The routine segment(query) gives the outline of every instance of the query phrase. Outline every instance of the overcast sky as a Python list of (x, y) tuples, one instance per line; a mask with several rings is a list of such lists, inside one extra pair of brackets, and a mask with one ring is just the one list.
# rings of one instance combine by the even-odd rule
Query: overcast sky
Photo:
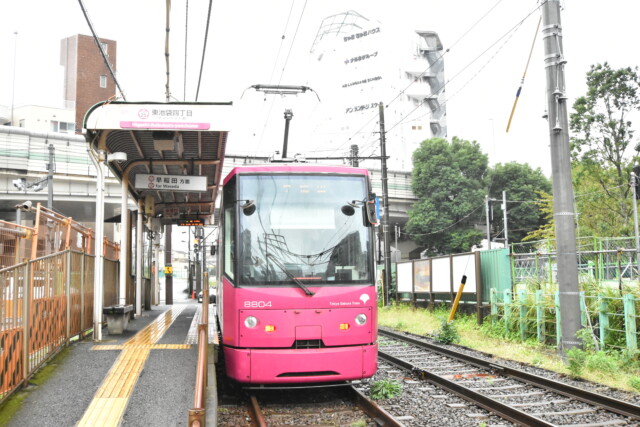
[[(521, 80), (540, 14), (537, 0), (401, 0), (394, 2), (351, 0), (303, 1), (281, 0), (213, 1), (208, 45), (198, 101), (233, 101), (241, 116), (246, 132), (231, 135), (227, 152), (267, 154), (281, 147), (283, 122), (281, 104), (296, 100), (280, 100), (272, 105), (254, 92), (242, 93), (248, 87), (257, 83), (308, 84), (309, 51), (323, 17), (352, 10), (398, 33), (399, 41), (407, 29), (437, 31), (447, 52), (444, 58), (447, 83), (447, 113), (448, 135), (478, 141), (492, 164), (516, 161), (540, 167), (548, 176), (551, 172), (547, 124), (541, 117), (545, 109), (543, 47), (539, 34), (510, 132), (504, 130)], [(59, 58), (60, 40), (72, 34), (91, 34), (78, 2), (71, 0), (4, 1), (0, 22), (0, 105), (13, 105), (33, 104), (62, 107), (62, 69)], [(118, 41), (118, 79), (129, 101), (163, 101), (165, 97), (165, 2), (158, 0), (83, 0), (99, 37)], [(585, 75), (591, 64), (607, 61), (615, 68), (638, 65), (640, 61), (638, 14), (640, 7), (636, 1), (566, 0), (562, 16), (569, 103), (586, 92)], [(194, 101), (197, 87), (208, 1), (191, 0), (189, 4), (186, 101)], [(184, 100), (185, 36), (185, 0), (173, 0), (172, 4), (170, 42), (170, 84), (172, 95), (179, 100)], [(304, 135), (297, 131), (293, 122), (291, 139), (296, 151), (321, 150), (329, 147), (302, 147)], [(296, 112), (313, 111), (313, 96), (296, 105)], [(262, 136), (266, 121), (277, 130), (277, 138), (266, 139)]]

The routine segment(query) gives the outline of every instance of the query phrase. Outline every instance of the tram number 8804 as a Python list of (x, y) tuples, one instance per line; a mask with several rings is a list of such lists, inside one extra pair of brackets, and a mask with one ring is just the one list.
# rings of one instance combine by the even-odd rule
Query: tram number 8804
[(244, 308), (263, 308), (272, 307), (272, 302), (270, 301), (245, 301), (244, 304)]

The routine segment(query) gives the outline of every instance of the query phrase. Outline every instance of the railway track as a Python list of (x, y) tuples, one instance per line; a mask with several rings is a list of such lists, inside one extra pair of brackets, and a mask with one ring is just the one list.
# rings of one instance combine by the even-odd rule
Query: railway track
[(560, 425), (585, 426), (640, 425), (640, 406), (605, 396), (486, 360), (431, 344), (417, 337), (380, 329), (379, 334), (379, 356), (384, 360), (417, 374), (422, 379), (498, 416), (512, 423), (531, 426), (556, 426)]
[(234, 402), (227, 401), (218, 406), (218, 426), (277, 426), (281, 425), (312, 426), (402, 426), (402, 424), (352, 386), (341, 387), (315, 388), (292, 388), (282, 389), (246, 390), (236, 397)]

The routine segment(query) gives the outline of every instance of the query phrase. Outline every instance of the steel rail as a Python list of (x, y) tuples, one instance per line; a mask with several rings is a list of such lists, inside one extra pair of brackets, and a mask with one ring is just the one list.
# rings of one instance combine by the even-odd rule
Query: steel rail
[[(368, 416), (379, 426), (384, 427), (404, 427), (404, 425), (398, 421), (390, 414), (351, 385), (346, 387), (350, 399)], [(252, 423), (251, 425), (257, 427), (267, 427), (267, 423), (257, 398), (253, 393), (249, 397), (248, 410)]]
[(467, 388), (459, 385), (452, 381), (418, 367), (410, 363), (378, 350), (378, 355), (389, 362), (410, 371), (417, 372), (427, 381), (433, 383), (446, 390), (486, 410), (514, 423), (530, 426), (554, 426), (554, 424), (546, 422), (538, 418)]
[(532, 385), (587, 403), (630, 418), (640, 419), (640, 406), (607, 396), (596, 393), (523, 371), (452, 350), (437, 346), (407, 335), (380, 329), (379, 334), (391, 337), (429, 350), (473, 365), (482, 368), (498, 371), (503, 375), (513, 377)]
[(255, 395), (251, 395), (250, 398), (249, 413), (252, 421), (252, 425), (258, 427), (267, 427), (267, 424), (259, 404)]
[(404, 425), (398, 421), (391, 415), (378, 405), (372, 400), (368, 398), (354, 387), (349, 387), (351, 396), (367, 415), (373, 419), (378, 425), (386, 427), (403, 427)]

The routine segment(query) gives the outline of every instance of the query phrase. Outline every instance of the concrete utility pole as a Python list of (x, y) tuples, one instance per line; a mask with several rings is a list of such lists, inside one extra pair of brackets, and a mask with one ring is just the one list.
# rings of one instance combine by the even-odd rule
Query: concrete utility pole
[(508, 231), (507, 210), (507, 206), (506, 191), (503, 191), (503, 199), (502, 208), (503, 212), (504, 230), (504, 243), (506, 249), (508, 246)]
[(581, 327), (577, 262), (575, 224), (575, 214), (573, 210), (574, 195), (572, 186), (568, 124), (567, 99), (565, 88), (564, 66), (566, 62), (563, 51), (560, 0), (547, 0), (542, 6), (543, 37), (547, 90), (548, 121), (550, 136), (554, 204), (554, 216), (556, 233), (558, 278), (561, 322), (561, 337), (559, 351), (564, 354), (568, 349), (582, 345), (575, 335)]
[(53, 211), (53, 176), (55, 167), (54, 162), (54, 146), (50, 143), (48, 147), (49, 154), (48, 158), (49, 160), (47, 166), (48, 174), (47, 178), (48, 196), (48, 203), (47, 208)]
[(165, 228), (165, 305), (173, 305), (173, 274), (168, 272), (171, 271), (172, 263), (171, 265), (172, 259), (171, 255), (172, 249), (171, 241), (172, 237), (172, 224), (167, 224)]
[(633, 168), (631, 175), (631, 185), (633, 193), (633, 200), (634, 226), (635, 241), (636, 251), (636, 259), (638, 270), (638, 275), (640, 275), (640, 238), (639, 231), (638, 218), (637, 201), (640, 196), (638, 193), (639, 179), (640, 169), (640, 165), (636, 163)]
[(491, 214), (490, 209), (490, 199), (488, 195), (485, 197), (486, 219), (486, 232), (487, 246), (487, 250), (491, 250), (491, 240), (490, 225), (491, 223), (490, 218)]
[(381, 158), (382, 190), (383, 194), (383, 214), (382, 223), (384, 246), (384, 300), (385, 305), (389, 305), (389, 292), (391, 281), (390, 243), (389, 222), (388, 180), (387, 174), (386, 153), (386, 141), (384, 119), (384, 105), (381, 101), (379, 104), (380, 130)]

